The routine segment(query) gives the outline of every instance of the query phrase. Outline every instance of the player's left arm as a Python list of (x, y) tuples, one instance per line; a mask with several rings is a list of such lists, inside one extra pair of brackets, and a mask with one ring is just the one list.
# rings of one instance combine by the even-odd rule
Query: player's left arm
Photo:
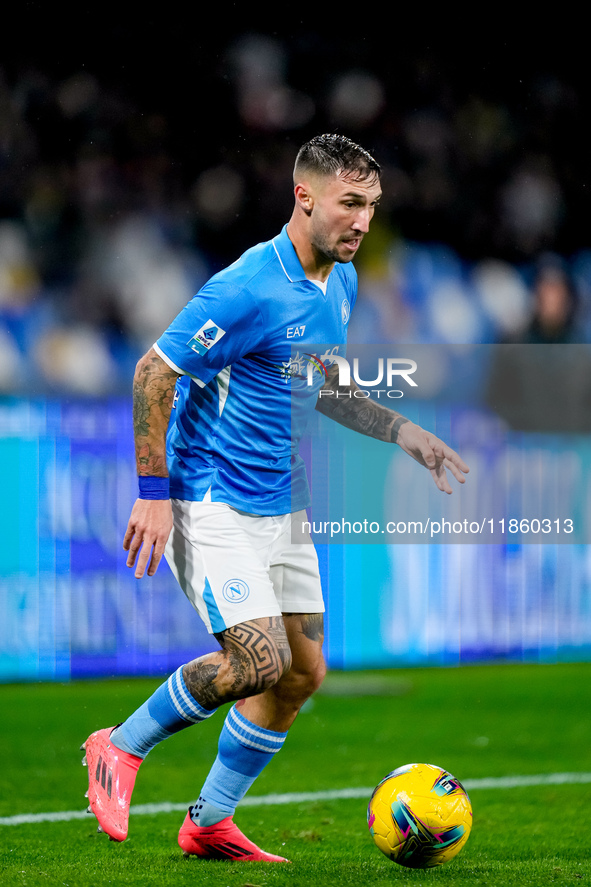
[(399, 413), (365, 397), (354, 397), (354, 391), (360, 390), (352, 379), (349, 385), (338, 385), (338, 367), (335, 365), (329, 368), (325, 383), (320, 392), (316, 407), (318, 411), (348, 428), (379, 440), (398, 444), (405, 452), (429, 470), (437, 487), (448, 494), (453, 493), (445, 470), (448, 469), (459, 483), (464, 483), (469, 468), (458, 453), (433, 434), (420, 427)]

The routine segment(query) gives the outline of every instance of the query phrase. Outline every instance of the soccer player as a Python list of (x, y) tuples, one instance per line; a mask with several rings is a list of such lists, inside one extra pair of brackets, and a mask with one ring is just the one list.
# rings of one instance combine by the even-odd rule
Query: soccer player
[[(134, 381), (134, 429), (139, 488), (123, 543), (136, 576), (153, 576), (164, 553), (176, 579), (222, 648), (183, 665), (122, 725), (93, 732), (84, 745), (89, 771), (89, 802), (102, 830), (119, 842), (127, 837), (129, 805), (137, 770), (150, 750), (162, 739), (212, 716), (220, 705), (232, 701), (220, 733), (217, 758), (179, 832), (179, 844), (186, 854), (217, 859), (287, 861), (256, 846), (232, 822), (236, 807), (256, 778), (282, 746), (299, 709), (323, 681), (323, 601), (314, 545), (291, 541), (291, 524), (309, 504), (303, 463), (292, 445), (290, 420), (292, 344), (330, 343), (333, 356), (343, 349), (350, 312), (356, 297), (356, 274), (351, 263), (369, 226), (381, 194), (379, 165), (367, 151), (341, 135), (326, 135), (313, 138), (299, 150), (294, 171), (295, 206), (290, 221), (274, 240), (257, 245), (206, 283), (137, 365)], [(393, 411), (367, 399), (319, 397), (314, 392), (312, 405), (341, 423), (379, 439), (395, 443), (430, 471), (438, 488), (451, 494), (446, 468), (461, 483), (468, 469), (459, 455), (434, 436)], [(334, 363), (329, 367), (326, 388), (339, 392)]]

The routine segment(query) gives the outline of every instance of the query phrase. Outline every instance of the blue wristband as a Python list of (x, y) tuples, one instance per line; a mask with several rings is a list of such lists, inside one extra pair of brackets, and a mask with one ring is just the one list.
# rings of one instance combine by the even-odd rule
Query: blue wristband
[(138, 476), (139, 494), (139, 498), (147, 500), (165, 500), (170, 498), (169, 485), (169, 477), (145, 476)]

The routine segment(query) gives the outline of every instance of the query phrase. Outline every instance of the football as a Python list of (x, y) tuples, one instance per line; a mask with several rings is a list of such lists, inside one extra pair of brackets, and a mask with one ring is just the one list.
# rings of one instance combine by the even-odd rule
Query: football
[(375, 788), (368, 805), (368, 826), (376, 846), (392, 861), (409, 868), (431, 868), (442, 864), (455, 857), (469, 839), (472, 823), (472, 809), (468, 795), (460, 782), (446, 770), (432, 764), (412, 763), (398, 768), (387, 775)]

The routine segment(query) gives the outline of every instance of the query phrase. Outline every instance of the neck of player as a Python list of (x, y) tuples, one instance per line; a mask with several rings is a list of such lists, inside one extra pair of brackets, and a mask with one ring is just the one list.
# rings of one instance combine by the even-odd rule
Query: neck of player
[(335, 264), (333, 260), (318, 251), (313, 245), (307, 235), (298, 224), (294, 214), (287, 226), (287, 232), (307, 278), (324, 283), (328, 278)]

